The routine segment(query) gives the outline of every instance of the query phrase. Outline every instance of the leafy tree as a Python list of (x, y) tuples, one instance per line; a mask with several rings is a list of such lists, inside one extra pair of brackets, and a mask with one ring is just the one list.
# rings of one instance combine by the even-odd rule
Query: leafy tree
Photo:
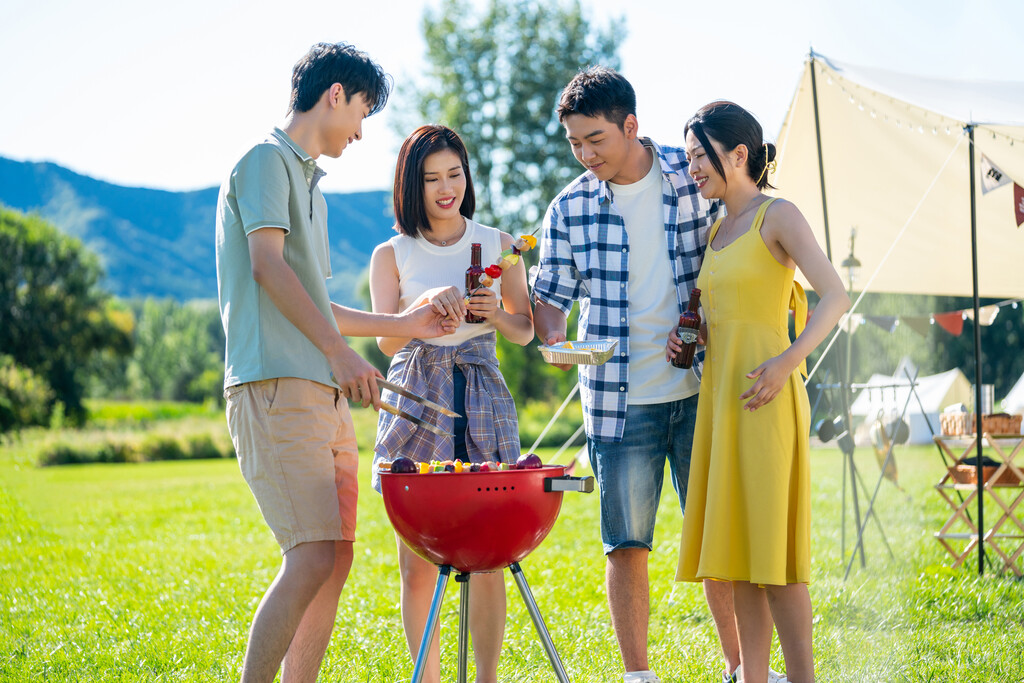
[(583, 66), (601, 64), (618, 69), (617, 48), (624, 35), (621, 20), (603, 29), (593, 29), (578, 0), (551, 3), (492, 0), (480, 11), (464, 0), (445, 0), (436, 11), (427, 10), (422, 23), (427, 46), (426, 80), (414, 93), (416, 121), (404, 121), (403, 137), (422, 122), (435, 121), (454, 128), (463, 138), (469, 148), (480, 220), (515, 233), (534, 231), (549, 201), (581, 171), (573, 159), (554, 111), (560, 91)]
[(103, 272), (96, 257), (80, 241), (64, 234), (43, 219), (0, 208), (0, 250), (4, 264), (0, 269), (0, 351), (11, 356), (15, 362), (43, 378), (53, 391), (55, 400), (62, 403), (71, 423), (81, 423), (85, 416), (82, 400), (84, 392), (84, 373), (80, 370), (96, 352), (106, 349), (119, 353), (130, 352), (130, 338), (110, 315), (107, 308), (108, 294), (97, 286)]
[(43, 380), (26, 368), (18, 366), (10, 356), (0, 355), (0, 434), (30, 426), (42, 426), (48, 423), (49, 405), (53, 398), (53, 393)]
[(183, 304), (174, 301), (147, 298), (122, 305), (120, 314), (138, 322), (133, 325), (134, 351), (126, 358), (102, 355), (93, 363), (91, 389), (94, 395), (120, 398), (180, 400), (198, 402), (219, 397), (223, 379), (224, 337), (218, 310), (214, 302), (196, 301)]

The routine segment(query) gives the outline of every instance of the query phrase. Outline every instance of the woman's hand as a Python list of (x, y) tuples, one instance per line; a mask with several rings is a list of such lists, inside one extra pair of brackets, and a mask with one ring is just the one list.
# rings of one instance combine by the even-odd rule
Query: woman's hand
[(771, 402), (780, 392), (796, 367), (790, 363), (785, 352), (766, 361), (745, 376), (749, 379), (756, 379), (754, 385), (740, 396), (740, 400), (750, 399), (742, 408), (753, 411)]
[(453, 286), (432, 289), (424, 293), (422, 300), (430, 304), (438, 313), (459, 325), (465, 319), (466, 307), (461, 290)]
[(498, 309), (497, 298), (495, 292), (487, 287), (478, 287), (469, 298), (469, 302), (466, 309), (471, 313), (491, 322), (495, 315)]

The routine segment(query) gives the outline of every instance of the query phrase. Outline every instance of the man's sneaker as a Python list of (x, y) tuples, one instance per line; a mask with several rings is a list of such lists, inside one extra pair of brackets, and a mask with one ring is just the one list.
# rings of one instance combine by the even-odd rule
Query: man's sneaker
[[(723, 683), (743, 683), (742, 664), (739, 664), (736, 669), (730, 677), (723, 672)], [(789, 683), (785, 675), (769, 668), (767, 683)]]
[(625, 683), (660, 683), (660, 680), (653, 671), (646, 670), (642, 671), (636, 671), (626, 672), (623, 677)]

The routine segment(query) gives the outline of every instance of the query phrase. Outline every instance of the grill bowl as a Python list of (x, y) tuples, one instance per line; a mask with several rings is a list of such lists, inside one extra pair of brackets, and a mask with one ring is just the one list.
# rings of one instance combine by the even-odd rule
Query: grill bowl
[(461, 572), (487, 572), (501, 569), (524, 558), (543, 541), (553, 526), (561, 507), (562, 492), (544, 492), (544, 479), (564, 475), (565, 466), (546, 465), (536, 469), (465, 473), (398, 474), (387, 472), (380, 473), (382, 494), (386, 512), (397, 533), (414, 552), (435, 565), (449, 565)]

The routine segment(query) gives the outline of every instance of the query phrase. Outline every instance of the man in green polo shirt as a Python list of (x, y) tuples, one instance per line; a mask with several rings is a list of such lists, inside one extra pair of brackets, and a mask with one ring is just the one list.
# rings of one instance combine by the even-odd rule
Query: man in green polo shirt
[(216, 251), (220, 309), (226, 336), (225, 392), (228, 424), (241, 470), (283, 553), (281, 568), (264, 595), (253, 618), (240, 680), (269, 683), (282, 668), (282, 683), (315, 681), (331, 634), (340, 594), (352, 563), (357, 491), (358, 459), (348, 399), (379, 408), (378, 371), (348, 346), (341, 335), (434, 337), (454, 331), (452, 323), (428, 306), (399, 315), (380, 315), (346, 308), (330, 302), (325, 281), (330, 272), (325, 200), (317, 184), (324, 173), (315, 162), (320, 156), (339, 157), (348, 144), (360, 139), (363, 119), (385, 107), (391, 80), (367, 55), (346, 44), (318, 43), (293, 68), (290, 108), (284, 123), (243, 156), (221, 187), (217, 210)]

